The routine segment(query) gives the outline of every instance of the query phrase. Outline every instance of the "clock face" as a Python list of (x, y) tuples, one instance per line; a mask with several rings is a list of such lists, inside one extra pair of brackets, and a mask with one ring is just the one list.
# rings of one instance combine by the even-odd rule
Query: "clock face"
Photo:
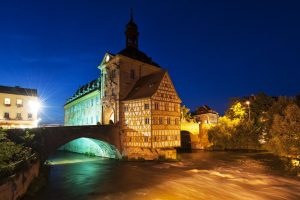
[(110, 59), (110, 57), (108, 56), (106, 56), (106, 61), (107, 63)]

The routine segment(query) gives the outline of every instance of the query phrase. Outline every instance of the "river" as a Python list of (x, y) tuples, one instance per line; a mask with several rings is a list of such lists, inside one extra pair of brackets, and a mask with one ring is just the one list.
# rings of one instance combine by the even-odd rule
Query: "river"
[(35, 196), (34, 200), (63, 200), (67, 199), (78, 200), (122, 199), (139, 200), (170, 200), (199, 199), (212, 200), (216, 199), (229, 200), (239, 199), (244, 200), (282, 200), (286, 199), (293, 200), (300, 200), (300, 178), (286, 175), (281, 164), (278, 159), (270, 154), (262, 153), (207, 152), (200, 151), (195, 153), (180, 154), (180, 162), (127, 162), (95, 157), (90, 157), (73, 153), (59, 152), (48, 160), (52, 163), (48, 182), (47, 186), (43, 189)]

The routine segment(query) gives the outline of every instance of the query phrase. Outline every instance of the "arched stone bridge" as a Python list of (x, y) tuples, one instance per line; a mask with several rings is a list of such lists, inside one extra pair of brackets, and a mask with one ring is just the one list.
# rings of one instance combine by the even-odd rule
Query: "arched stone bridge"
[[(73, 126), (51, 127), (43, 127), (31, 129), (29, 131), (35, 134), (35, 139), (36, 145), (35, 145), (39, 152), (42, 159), (47, 159), (49, 155), (53, 154), (58, 148), (67, 143), (76, 139), (84, 137), (103, 141), (108, 143), (113, 146), (120, 152), (122, 152), (122, 147), (120, 133), (118, 125), (94, 125), (92, 126)], [(10, 131), (16, 133), (25, 130), (19, 129), (15, 129)]]

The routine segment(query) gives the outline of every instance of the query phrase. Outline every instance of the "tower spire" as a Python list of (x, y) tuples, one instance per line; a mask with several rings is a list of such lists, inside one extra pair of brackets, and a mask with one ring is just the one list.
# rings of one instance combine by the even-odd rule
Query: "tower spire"
[(138, 28), (133, 19), (133, 10), (131, 7), (130, 12), (130, 20), (126, 26), (125, 34), (126, 36), (126, 48), (130, 47), (131, 48), (138, 48), (138, 37), (139, 33), (138, 32)]
[(131, 7), (130, 12), (130, 22), (133, 22), (133, 9)]

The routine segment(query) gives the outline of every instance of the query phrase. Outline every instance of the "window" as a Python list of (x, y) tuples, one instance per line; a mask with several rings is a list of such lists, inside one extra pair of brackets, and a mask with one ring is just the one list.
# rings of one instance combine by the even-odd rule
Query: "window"
[(145, 118), (145, 124), (150, 124), (150, 119), (149, 118)]
[(124, 106), (124, 112), (127, 112), (128, 110), (128, 106)]
[(91, 99), (91, 107), (93, 107), (94, 103), (94, 99)]
[(159, 117), (159, 124), (163, 124), (163, 118), (161, 117)]
[(170, 117), (167, 117), (167, 124), (170, 124), (171, 120), (170, 121)]
[(149, 104), (144, 104), (144, 109), (147, 110), (149, 109)]
[(10, 98), (4, 98), (4, 103), (6, 106), (10, 106), (11, 105), (11, 101)]
[(167, 102), (165, 105), (165, 110), (168, 111), (169, 109), (168, 110), (169, 106), (168, 108), (169, 104)]
[(16, 101), (17, 107), (22, 107), (23, 106), (23, 102), (22, 99), (17, 99), (17, 103)]
[(135, 79), (135, 72), (132, 68), (130, 71), (130, 77), (131, 79)]
[(111, 77), (112, 79), (115, 78), (116, 72), (115, 68), (114, 70), (111, 71)]
[(28, 119), (32, 119), (32, 113), (28, 113)]
[(4, 113), (4, 118), (7, 119), (11, 118), (9, 117), (9, 113), (7, 112)]
[(148, 142), (148, 137), (146, 137), (148, 136), (144, 137), (144, 142)]
[(155, 110), (159, 110), (159, 105), (156, 101), (154, 108), (155, 106)]
[(17, 120), (21, 120), (22, 119), (21, 114), (22, 113), (17, 113), (16, 118)]
[(178, 125), (179, 125), (179, 119), (177, 117), (175, 120), (175, 124)]
[(163, 103), (161, 103), (160, 108), (161, 110), (165, 110), (165, 104)]

